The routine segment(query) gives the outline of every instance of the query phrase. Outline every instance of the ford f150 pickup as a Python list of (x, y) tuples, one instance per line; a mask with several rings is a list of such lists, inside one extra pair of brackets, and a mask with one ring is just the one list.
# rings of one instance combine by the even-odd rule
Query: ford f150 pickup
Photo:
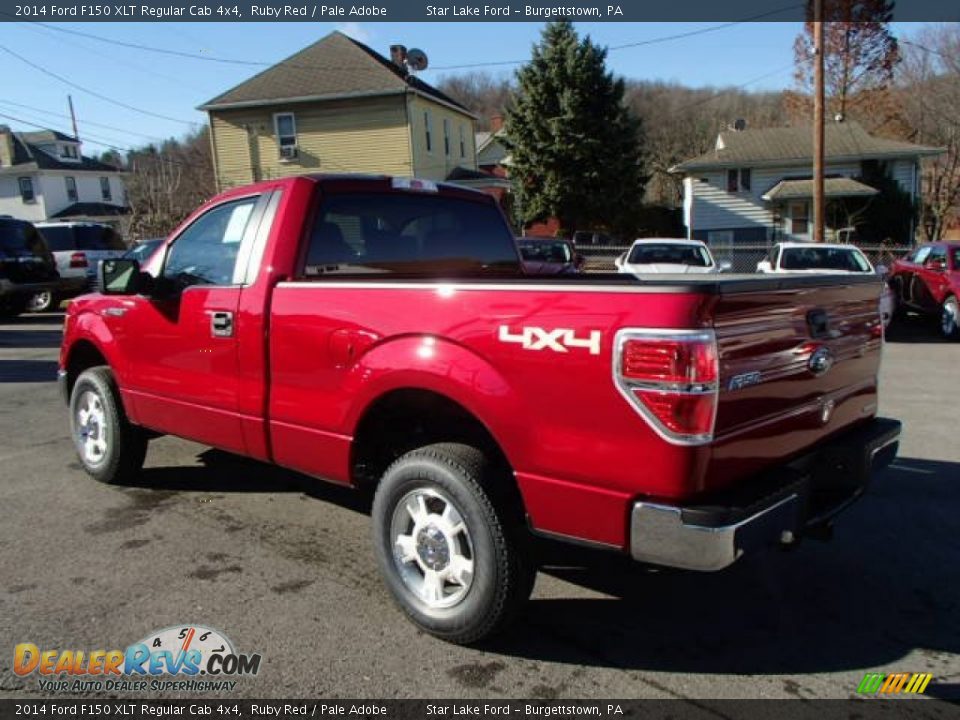
[(59, 375), (81, 464), (97, 480), (122, 483), (140, 470), (150, 437), (172, 434), (375, 493), (372, 508), (373, 544), (386, 585), (404, 612), (425, 631), (454, 642), (471, 643), (501, 628), (530, 595), (537, 568), (531, 536), (540, 535), (610, 549), (646, 563), (708, 571), (723, 569), (748, 552), (820, 529), (863, 491), (872, 473), (895, 457), (900, 422), (877, 417), (878, 372), (883, 331), (878, 311), (880, 280), (865, 276), (662, 275), (642, 280), (622, 274), (525, 277), (510, 228), (492, 197), (453, 186), (389, 177), (301, 176), (230, 190), (200, 208), (140, 267), (135, 259), (106, 259), (101, 268), (101, 292), (74, 300), (67, 312)]

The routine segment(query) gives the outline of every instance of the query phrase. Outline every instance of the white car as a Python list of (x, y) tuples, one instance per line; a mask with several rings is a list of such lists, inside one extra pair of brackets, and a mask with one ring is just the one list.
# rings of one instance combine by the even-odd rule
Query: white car
[(38, 312), (56, 309), (60, 300), (89, 291), (95, 284), (97, 268), (102, 259), (121, 257), (127, 248), (118, 232), (109, 226), (95, 222), (51, 221), (34, 224), (44, 238), (55, 259), (60, 279), (58, 290), (35, 294), (31, 299), (29, 309)]
[[(794, 242), (782, 242), (774, 245), (765, 259), (756, 264), (758, 273), (860, 274), (872, 274), (883, 278), (886, 274), (886, 269), (882, 266), (875, 268), (863, 252), (854, 245)], [(885, 328), (892, 319), (895, 303), (895, 297), (888, 285), (884, 282), (880, 300), (880, 311)]]
[(700, 274), (721, 272), (729, 269), (729, 263), (717, 263), (709, 249), (703, 242), (695, 240), (664, 238), (637, 239), (628, 251), (615, 260), (618, 273), (637, 274), (659, 273)]

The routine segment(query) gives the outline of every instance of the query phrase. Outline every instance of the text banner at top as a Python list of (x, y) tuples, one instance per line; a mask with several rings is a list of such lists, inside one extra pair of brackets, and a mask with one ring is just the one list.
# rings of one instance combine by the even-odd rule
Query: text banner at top
[[(133, 22), (156, 21), (187, 22), (314, 22), (335, 21), (420, 22), (425, 21), (540, 22), (562, 18), (585, 22), (656, 22), (673, 21), (731, 22), (740, 21), (769, 22), (796, 22), (806, 19), (807, 4), (803, 2), (760, 0), (673, 0), (465, 0), (390, 0), (305, 2), (296, 0), (261, 0), (257, 2), (155, 0), (133, 4), (96, 2), (80, 2), (76, 0), (37, 0), (33, 2), (2, 2), (0, 20), (16, 22)], [(903, 22), (937, 22), (960, 21), (960, 4), (938, 0), (897, 0), (893, 20)]]

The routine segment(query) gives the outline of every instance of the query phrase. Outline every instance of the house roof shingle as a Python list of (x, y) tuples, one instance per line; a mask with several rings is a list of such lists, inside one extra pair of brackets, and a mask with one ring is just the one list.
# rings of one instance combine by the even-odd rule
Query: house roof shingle
[[(724, 131), (720, 133), (715, 149), (700, 156), (680, 163), (671, 168), (672, 173), (738, 166), (801, 162), (810, 160), (813, 154), (812, 127), (791, 127)], [(824, 153), (826, 159), (853, 158), (876, 158), (932, 155), (941, 153), (942, 149), (872, 136), (856, 122), (846, 121), (841, 123), (828, 123), (825, 127), (825, 140)]]
[[(795, 199), (807, 199), (813, 196), (814, 184), (812, 179), (799, 179), (795, 180), (782, 180), (761, 196), (764, 200), (771, 201), (776, 200), (781, 201)], [(878, 194), (879, 190), (851, 178), (841, 177), (824, 178), (824, 193), (826, 197), (868, 197)]]
[(53, 157), (39, 148), (38, 144), (54, 141), (54, 136), (60, 136), (56, 139), (78, 142), (75, 138), (53, 131), (43, 132), (11, 133), (13, 143), (12, 166), (21, 169), (47, 169), (81, 171), (120, 172), (120, 168), (82, 155), (78, 162), (64, 162)]
[(52, 219), (57, 219), (95, 217), (107, 217), (123, 215), (129, 213), (129, 208), (121, 206), (98, 202), (77, 202), (68, 206), (51, 216)]
[(335, 31), (277, 64), (270, 67), (200, 106), (201, 111), (271, 104), (286, 101), (321, 100), (383, 94), (400, 94), (412, 89), (473, 115), (466, 107), (432, 86), (410, 74), (367, 46), (339, 32)]

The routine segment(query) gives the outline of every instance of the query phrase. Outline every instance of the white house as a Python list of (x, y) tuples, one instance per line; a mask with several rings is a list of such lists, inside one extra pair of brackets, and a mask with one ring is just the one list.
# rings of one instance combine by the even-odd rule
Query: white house
[(114, 166), (83, 156), (81, 152), (81, 142), (76, 138), (55, 131), (13, 132), (6, 125), (0, 125), (0, 214), (34, 222), (49, 220), (93, 220), (115, 224), (127, 211), (123, 173)]
[[(683, 215), (688, 237), (702, 240), (721, 249), (736, 243), (761, 245), (783, 240), (810, 241), (812, 228), (812, 127), (746, 129), (740, 123), (739, 128), (719, 133), (714, 151), (674, 166), (669, 171), (683, 174), (684, 200)], [(876, 195), (878, 190), (857, 179), (885, 173), (915, 200), (919, 196), (920, 158), (941, 153), (940, 149), (872, 136), (857, 123), (846, 121), (827, 124), (825, 128), (825, 196), (829, 205)], [(827, 239), (843, 238), (842, 213), (827, 212)], [(910, 238), (895, 238), (906, 243)]]

